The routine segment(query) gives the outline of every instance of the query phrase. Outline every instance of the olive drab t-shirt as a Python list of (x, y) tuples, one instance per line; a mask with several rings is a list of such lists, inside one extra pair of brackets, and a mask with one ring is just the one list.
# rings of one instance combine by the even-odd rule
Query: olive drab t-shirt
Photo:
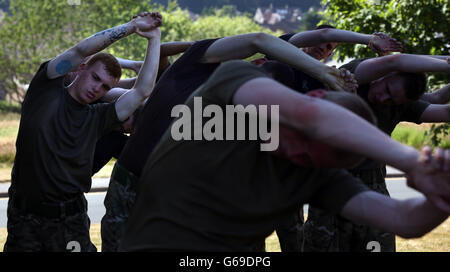
[(114, 103), (110, 104), (101, 103), (93, 105), (83, 105), (75, 101), (64, 86), (64, 77), (53, 79), (47, 78), (47, 70), (48, 62), (42, 64), (32, 80), (23, 102), (20, 124), (16, 145), (16, 155), (12, 175), (12, 185), (17, 196), (32, 202), (56, 202), (69, 200), (82, 193), (90, 191), (93, 155), (96, 141), (105, 133), (110, 131), (118, 122)]
[(216, 39), (200, 40), (195, 43), (163, 73), (156, 85), (144, 107), (136, 124), (135, 131), (128, 140), (117, 162), (135, 175), (140, 176), (143, 167), (148, 157), (172, 121), (171, 112), (174, 106), (179, 104), (183, 104), (196, 88), (203, 84), (218, 66), (220, 63), (202, 63), (201, 60), (206, 51), (209, 47)]
[[(368, 189), (361, 182), (342, 169), (311, 169), (299, 167), (289, 161), (260, 150), (260, 140), (173, 140), (170, 126), (145, 164), (138, 187), (138, 195), (119, 250), (123, 251), (158, 250), (241, 251), (247, 251), (257, 242), (271, 234), (280, 219), (290, 215), (304, 203), (310, 203), (337, 214), (351, 197)], [(194, 97), (201, 97), (203, 109), (209, 105), (217, 105), (225, 111), (226, 105), (233, 105), (232, 98), (240, 86), (251, 79), (268, 76), (262, 69), (242, 61), (229, 61), (220, 65), (207, 81), (195, 91), (185, 104), (194, 112)], [(227, 127), (223, 131), (225, 136)]]
[[(371, 84), (363, 84), (358, 87), (357, 91), (358, 95), (366, 101), (373, 110), (378, 122), (378, 128), (390, 136), (397, 124), (403, 121), (420, 124), (421, 122), (420, 118), (424, 111), (429, 106), (428, 102), (420, 100), (404, 104), (388, 106), (371, 104), (368, 98), (368, 92)], [(353, 74), (360, 63), (368, 59), (369, 58), (363, 59), (356, 59), (340, 67), (349, 70)], [(360, 169), (373, 169), (382, 166), (383, 164), (367, 159), (357, 168)]]

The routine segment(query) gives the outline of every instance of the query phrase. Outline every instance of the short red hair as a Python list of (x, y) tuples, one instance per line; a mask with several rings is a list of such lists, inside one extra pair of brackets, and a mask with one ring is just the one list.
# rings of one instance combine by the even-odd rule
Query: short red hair
[(108, 73), (108, 74), (117, 79), (120, 79), (122, 73), (120, 64), (114, 56), (108, 53), (103, 52), (99, 52), (90, 57), (86, 64), (88, 68), (89, 67), (95, 63), (99, 61), (105, 65), (105, 68)]

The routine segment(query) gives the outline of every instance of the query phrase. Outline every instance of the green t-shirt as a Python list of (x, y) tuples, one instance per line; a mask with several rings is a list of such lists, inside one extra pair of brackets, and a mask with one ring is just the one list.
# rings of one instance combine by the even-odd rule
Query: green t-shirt
[[(121, 250), (127, 251), (144, 250), (164, 250), (247, 251), (253, 245), (272, 233), (277, 222), (299, 209), (303, 203), (312, 203), (331, 212), (338, 213), (348, 200), (355, 195), (367, 189), (361, 182), (342, 169), (312, 169), (302, 168), (285, 159), (260, 150), (260, 140), (211, 141), (203, 140), (173, 140), (170, 126), (147, 161), (139, 182), (137, 200), (129, 219), (127, 229), (121, 243)], [(261, 69), (243, 61), (230, 61), (220, 65), (207, 81), (195, 91), (185, 104), (193, 111), (193, 97), (202, 97), (203, 108), (212, 104), (222, 107), (233, 104), (232, 98), (239, 87), (249, 80), (260, 77), (268, 77)]]
[(116, 125), (118, 121), (114, 104), (101, 103), (93, 105), (83, 105), (74, 100), (63, 85), (64, 77), (49, 79), (46, 74), (48, 62), (41, 65), (31, 82), (23, 103), (19, 130), (16, 145), (16, 154), (12, 176), (12, 186), (17, 196), (27, 200), (31, 206), (33, 202), (57, 202), (71, 199), (84, 192), (89, 192), (91, 185), (91, 172), (95, 145), (98, 138)]

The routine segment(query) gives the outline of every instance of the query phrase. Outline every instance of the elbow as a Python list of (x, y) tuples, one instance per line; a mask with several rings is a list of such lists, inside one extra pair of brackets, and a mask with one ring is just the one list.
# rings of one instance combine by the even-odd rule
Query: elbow
[(139, 93), (143, 94), (141, 96), (141, 100), (144, 100), (149, 97), (153, 90), (155, 86), (155, 84), (151, 84), (148, 88), (146, 88)]
[(78, 56), (83, 57), (81, 58), (85, 58), (89, 56), (89, 55), (84, 48), (84, 47), (79, 44), (78, 44), (73, 47), (72, 47), (71, 51)]
[(403, 57), (403, 55), (401, 54), (394, 54), (396, 55), (391, 55), (383, 57), (383, 65), (384, 65), (392, 71), (401, 71), (401, 65)]
[(314, 30), (317, 31), (320, 44), (321, 43), (328, 42), (330, 41), (329, 36), (330, 38), (330, 35), (334, 29), (328, 28), (324, 28), (322, 29)]
[(279, 39), (269, 34), (267, 34), (262, 32), (258, 32), (256, 33), (252, 33), (252, 37), (251, 42), (252, 40), (252, 45), (257, 48), (261, 48), (261, 45), (267, 43), (267, 41), (275, 38), (277, 39)]

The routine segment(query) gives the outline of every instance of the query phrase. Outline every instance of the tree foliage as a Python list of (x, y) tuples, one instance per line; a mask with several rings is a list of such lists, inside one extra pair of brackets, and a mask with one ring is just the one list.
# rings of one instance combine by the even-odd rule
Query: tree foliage
[(54, 57), (55, 52), (59, 52), (71, 45), (74, 40), (79, 39), (79, 31), (81, 24), (79, 21), (73, 19), (82, 17), (78, 11), (65, 3), (46, 0), (42, 1), (28, 1), (18, 0), (10, 2), (10, 11), (11, 15), (6, 14), (0, 25), (0, 64), (2, 68), (0, 71), (0, 87), (6, 90), (8, 98), (13, 101), (21, 102), (25, 91), (22, 85), (29, 82), (37, 69), (39, 64), (48, 59)]
[[(320, 0), (301, 0), (303, 1), (295, 0), (244, 0), (246, 1), (238, 0), (178, 0), (180, 7), (188, 9), (196, 13), (201, 13), (204, 9), (213, 8), (218, 8), (227, 5), (231, 5), (235, 6), (238, 11), (254, 13), (257, 7), (268, 7), (271, 3), (276, 7), (283, 7), (287, 5), (290, 7), (299, 7), (304, 11), (308, 10), (311, 6), (320, 7)], [(153, 1), (166, 5), (171, 0), (157, 0)]]
[(322, 19), (323, 21), (323, 16), (316, 9), (312, 8), (303, 14), (301, 22), (303, 22), (297, 31), (298, 32), (306, 31), (315, 29), (318, 24)]
[[(405, 53), (440, 55), (450, 55), (450, 3), (446, 0), (425, 0), (421, 1), (407, 0), (357, 0), (353, 1), (337, 0), (323, 0), (322, 4), (326, 5), (325, 15), (327, 16), (327, 21), (331, 21), (338, 28), (363, 33), (384, 32), (402, 42)], [(366, 46), (356, 46), (341, 44), (337, 50), (337, 56), (341, 61), (346, 57), (375, 57), (374, 53)], [(444, 79), (448, 80), (450, 78), (440, 76), (440, 82)]]
[[(420, 1), (408, 0), (356, 0), (352, 1), (340, 0), (323, 0), (322, 4), (327, 6), (324, 14), (327, 18), (325, 22), (332, 22), (337, 28), (364, 33), (384, 32), (402, 42), (405, 53), (432, 55), (450, 55), (450, 2), (446, 0), (424, 0)], [(374, 53), (365, 46), (355, 46), (347, 44), (342, 44), (337, 49), (337, 58), (342, 61), (346, 57), (352, 58), (375, 57)], [(448, 137), (449, 124), (434, 125), (427, 134), (430, 138), (430, 143), (438, 146), (442, 137)], [(450, 76), (446, 74), (439, 74), (435, 73), (429, 75), (430, 91), (450, 82)]]
[[(119, 1), (99, 0), (82, 0), (79, 5), (69, 5), (67, 1), (40, 0), (40, 1), (16, 0), (10, 2), (9, 13), (5, 13), (0, 25), (0, 88), (6, 91), (8, 100), (21, 103), (28, 84), (41, 63), (52, 58), (68, 49), (85, 38), (100, 31), (129, 21), (133, 15), (146, 10), (162, 12), (163, 18), (163, 24), (161, 28), (163, 42), (170, 41), (193, 41), (202, 39), (227, 36), (260, 31), (279, 35), (259, 26), (246, 16), (238, 16), (230, 14), (230, 8), (220, 9), (217, 14), (199, 18), (196, 22), (191, 19), (188, 11), (180, 8), (176, 1), (170, 1), (166, 7), (147, 1), (123, 0)], [(118, 57), (137, 60), (142, 60), (145, 54), (146, 40), (136, 35), (131, 36), (121, 40), (108, 47), (106, 51)], [(125, 71), (125, 76), (131, 75)]]

